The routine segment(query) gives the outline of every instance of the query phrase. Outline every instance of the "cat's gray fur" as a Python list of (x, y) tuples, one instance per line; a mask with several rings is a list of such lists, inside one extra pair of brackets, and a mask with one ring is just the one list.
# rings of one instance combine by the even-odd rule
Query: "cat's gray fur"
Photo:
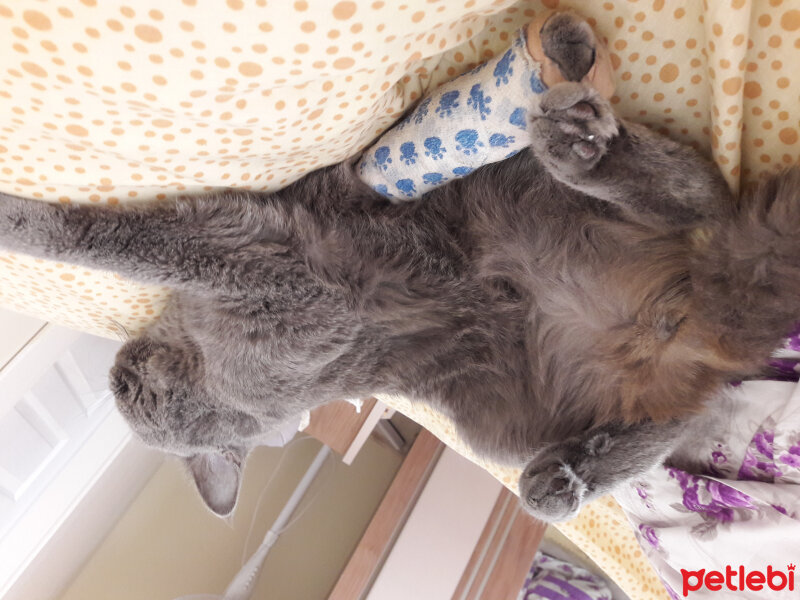
[(584, 503), (664, 459), (682, 428), (673, 418), (696, 410), (728, 380), (754, 374), (800, 312), (800, 178), (796, 170), (776, 177), (735, 206), (718, 171), (692, 150), (617, 118), (608, 103), (579, 83), (566, 83), (549, 90), (531, 127), (532, 149), (435, 190), (417, 203), (390, 205), (360, 182), (347, 163), (323, 169), (275, 194), (232, 192), (133, 207), (52, 204), (0, 196), (0, 247), (117, 272), (131, 279), (168, 285), (175, 291), (161, 318), (120, 350), (110, 380), (120, 411), (144, 442), (185, 458), (204, 499), (217, 514), (228, 514), (235, 506), (242, 460), (264, 434), (300, 412), (340, 398), (395, 392), (429, 404), (453, 419), (461, 435), (479, 455), (525, 468), (520, 484), (522, 502), (532, 514), (549, 521), (570, 517)]

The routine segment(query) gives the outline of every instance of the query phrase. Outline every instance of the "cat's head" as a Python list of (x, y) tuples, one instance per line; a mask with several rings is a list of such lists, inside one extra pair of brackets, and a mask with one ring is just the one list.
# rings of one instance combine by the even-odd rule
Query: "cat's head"
[(127, 342), (119, 352), (110, 374), (110, 388), (115, 396), (117, 407), (137, 436), (150, 446), (181, 457), (189, 470), (204, 501), (213, 512), (221, 516), (229, 515), (236, 505), (243, 464), (247, 454), (266, 427), (254, 416), (215, 401), (203, 384), (202, 360), (192, 348), (183, 344), (167, 343), (145, 336)]

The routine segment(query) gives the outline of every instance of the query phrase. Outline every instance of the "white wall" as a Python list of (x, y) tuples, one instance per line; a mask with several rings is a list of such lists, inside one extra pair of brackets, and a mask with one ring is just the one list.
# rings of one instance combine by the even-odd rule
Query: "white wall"
[[(230, 522), (222, 521), (207, 512), (176, 461), (169, 460), (156, 474), (62, 596), (60, 600), (171, 600), (190, 593), (222, 593), (241, 564), (243, 546), (257, 498), (280, 457), (281, 449), (261, 448), (248, 460), (240, 504)], [(401, 462), (402, 456), (370, 440), (349, 468), (338, 461), (327, 463), (308, 495), (322, 492), (299, 521), (279, 540), (267, 559), (253, 598), (323, 600), (333, 586)], [(318, 442), (311, 440), (293, 446), (263, 503), (250, 546), (251, 552), (260, 541), (319, 448)], [(333, 479), (328, 476), (332, 463), (335, 467)]]
[(46, 324), (44, 321), (0, 308), (0, 342), (0, 370), (6, 364), (37, 331)]
[(484, 470), (447, 447), (442, 454), (408, 519), (367, 596), (367, 600), (445, 600), (452, 597), (502, 488), (501, 484)]

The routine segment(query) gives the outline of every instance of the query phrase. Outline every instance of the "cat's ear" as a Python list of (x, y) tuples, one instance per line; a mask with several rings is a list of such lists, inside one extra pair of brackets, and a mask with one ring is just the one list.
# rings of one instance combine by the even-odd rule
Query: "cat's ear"
[(228, 516), (234, 509), (237, 501), (241, 480), (241, 467), (243, 460), (243, 453), (235, 450), (224, 450), (226, 451), (198, 454), (184, 460), (193, 478), (197, 488), (201, 496), (210, 510), (220, 517)]

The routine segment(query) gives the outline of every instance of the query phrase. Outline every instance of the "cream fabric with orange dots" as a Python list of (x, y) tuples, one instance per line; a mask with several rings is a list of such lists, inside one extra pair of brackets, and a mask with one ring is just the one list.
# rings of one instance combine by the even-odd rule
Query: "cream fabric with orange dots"
[[(585, 2), (486, 0), (354, 0), (185, 0), (166, 3), (156, 0), (0, 0), (0, 191), (55, 201), (119, 203), (228, 186), (262, 190), (274, 189), (321, 165), (337, 162), (365, 147), (428, 89), (508, 47), (513, 32), (545, 8), (575, 6), (608, 41), (619, 84), (613, 102), (624, 116), (640, 120), (713, 154), (734, 190), (745, 180), (799, 159), (797, 66), (800, 62), (800, 0), (710, 0), (706, 1), (624, 0)], [(117, 321), (133, 332), (157, 316), (165, 297), (164, 290), (136, 285), (111, 275), (6, 254), (0, 256), (0, 305), (96, 333), (114, 335)], [(635, 599), (664, 597), (617, 508), (602, 502), (585, 509), (580, 518), (562, 526)], [(396, 402), (456, 447), (459, 442), (440, 416)], [(517, 475), (488, 467), (510, 485)]]

